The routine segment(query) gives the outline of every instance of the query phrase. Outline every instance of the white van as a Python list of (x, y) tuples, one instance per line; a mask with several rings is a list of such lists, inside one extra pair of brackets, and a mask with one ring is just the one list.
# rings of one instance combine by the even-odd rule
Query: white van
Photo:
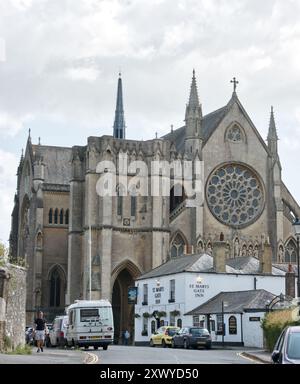
[(99, 346), (106, 350), (107, 350), (109, 344), (113, 344), (114, 335), (114, 331), (112, 307), (109, 301), (105, 300), (85, 301), (87, 300), (76, 300), (74, 304), (70, 305), (67, 309), (67, 313), (69, 318), (66, 336), (68, 346), (74, 346), (85, 347), (87, 350), (91, 345), (97, 350)]

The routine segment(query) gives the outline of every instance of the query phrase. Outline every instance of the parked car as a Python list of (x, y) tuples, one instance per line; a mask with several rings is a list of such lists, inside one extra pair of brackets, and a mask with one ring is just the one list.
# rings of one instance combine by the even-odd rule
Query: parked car
[(151, 335), (150, 342), (150, 346), (153, 347), (157, 345), (161, 345), (163, 347), (171, 346), (171, 342), (173, 337), (180, 329), (180, 328), (173, 326), (163, 326), (159, 328), (158, 328), (156, 332), (155, 333)]
[(300, 364), (300, 326), (292, 326), (284, 329), (277, 341), (272, 354), (272, 359), (275, 364)]
[(186, 349), (191, 348), (189, 347), (197, 348), (201, 345), (207, 349), (211, 349), (212, 340), (211, 336), (207, 329), (203, 328), (195, 327), (184, 327), (177, 333), (176, 333), (172, 339), (172, 347), (174, 348), (178, 347), (182, 347)]
[(49, 340), (48, 342), (49, 346), (65, 346), (66, 344), (66, 334), (68, 323), (68, 316), (59, 316), (54, 319), (52, 326), (52, 328), (49, 332)]

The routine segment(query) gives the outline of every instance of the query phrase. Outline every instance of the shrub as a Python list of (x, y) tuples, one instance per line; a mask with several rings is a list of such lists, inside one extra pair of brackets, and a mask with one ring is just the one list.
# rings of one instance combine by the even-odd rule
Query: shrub
[(267, 313), (263, 320), (261, 325), (263, 330), (264, 330), (264, 334), (266, 342), (266, 346), (269, 351), (273, 350), (277, 340), (281, 333), (283, 329), (287, 326), (300, 325), (300, 321), (295, 321), (292, 310), (275, 310), (277, 311)]

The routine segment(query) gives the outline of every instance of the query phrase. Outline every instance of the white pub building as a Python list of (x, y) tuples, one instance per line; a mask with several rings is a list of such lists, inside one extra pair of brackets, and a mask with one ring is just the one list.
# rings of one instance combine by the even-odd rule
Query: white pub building
[[(187, 326), (199, 326), (207, 328), (211, 332), (213, 343), (219, 343), (257, 347), (263, 347), (263, 333), (260, 325), (268, 306), (276, 296), (290, 295), (290, 291), (294, 292), (295, 286), (295, 278), (293, 273), (287, 273), (275, 265), (264, 263), (268, 258), (243, 257), (228, 259), (222, 258), (223, 249), (216, 244), (214, 248), (215, 256), (205, 254), (199, 255), (183, 256), (169, 260), (164, 264), (138, 278), (135, 283), (138, 293), (135, 308), (135, 345), (141, 345), (149, 343), (150, 336), (159, 326), (166, 325), (182, 327)], [(222, 335), (222, 324), (224, 324), (224, 335)], [(289, 292), (288, 287), (292, 287)]]

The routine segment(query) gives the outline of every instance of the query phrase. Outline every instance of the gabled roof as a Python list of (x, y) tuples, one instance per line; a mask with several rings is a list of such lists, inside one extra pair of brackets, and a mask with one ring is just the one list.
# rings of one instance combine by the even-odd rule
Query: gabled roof
[(184, 315), (197, 315), (214, 314), (218, 314), (222, 313), (222, 302), (227, 304), (224, 307), (224, 313), (241, 313), (254, 310), (261, 311), (266, 311), (266, 305), (270, 303), (274, 299), (275, 295), (263, 289), (258, 290), (241, 291), (227, 292), (221, 292), (217, 295), (212, 298), (205, 303), (197, 307)]
[[(139, 277), (138, 280), (146, 279), (186, 272), (216, 273), (214, 269), (213, 261), (213, 257), (207, 254), (197, 254), (189, 256), (183, 256), (176, 258), (170, 260), (158, 267)], [(261, 272), (259, 260), (254, 257), (241, 257), (233, 259), (226, 259), (226, 273), (237, 274), (260, 274)], [(279, 276), (284, 276), (285, 272), (282, 270), (273, 266), (272, 269), (272, 275)]]
[[(224, 117), (234, 104), (237, 104), (241, 112), (245, 117), (248, 122), (252, 128), (258, 139), (261, 143), (266, 152), (269, 153), (268, 147), (249, 116), (240, 101), (235, 91), (232, 96), (227, 105), (204, 116), (202, 120), (202, 130), (204, 146), (208, 140), (219, 125)], [(186, 130), (185, 126), (173, 131), (169, 133), (162, 137), (162, 138), (170, 141), (174, 143), (178, 152), (184, 151), (184, 143), (186, 135)]]

